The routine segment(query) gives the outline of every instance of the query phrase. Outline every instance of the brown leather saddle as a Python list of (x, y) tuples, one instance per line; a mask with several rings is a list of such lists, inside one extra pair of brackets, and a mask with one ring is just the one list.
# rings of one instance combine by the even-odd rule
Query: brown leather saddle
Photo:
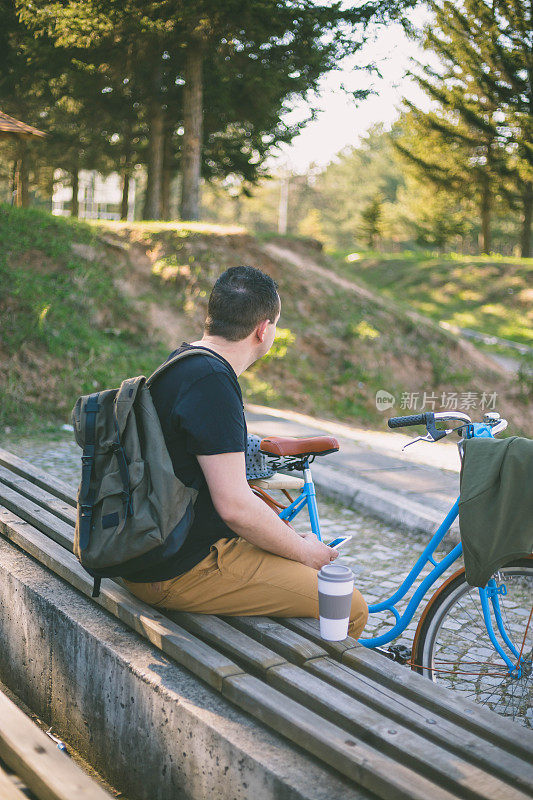
[(338, 442), (334, 437), (324, 436), (303, 438), (270, 436), (261, 440), (260, 451), (272, 456), (305, 457), (316, 456), (320, 456), (335, 452), (339, 450), (339, 446)]

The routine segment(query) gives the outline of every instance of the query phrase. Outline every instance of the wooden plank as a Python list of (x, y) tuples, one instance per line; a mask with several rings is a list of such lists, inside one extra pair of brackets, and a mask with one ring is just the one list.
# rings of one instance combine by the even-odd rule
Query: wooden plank
[[(321, 714), (327, 719), (350, 730), (355, 725), (360, 725), (359, 735), (367, 741), (373, 740), (377, 729), (388, 731), (391, 727), (397, 730), (402, 760), (406, 764), (415, 752), (423, 756), (417, 768), (423, 774), (427, 771), (425, 763), (445, 764), (444, 775), (458, 770), (457, 756), (464, 767), (469, 762), (526, 792), (533, 783), (533, 766), (466, 731), (443, 717), (430, 713), (424, 708), (405, 698), (398, 698), (393, 691), (328, 658), (312, 658), (304, 663), (304, 668), (315, 677), (311, 678), (298, 667), (285, 661), (278, 665), (282, 669), (271, 669), (275, 658), (274, 652), (215, 616), (172, 612), (166, 612), (172, 619), (226, 652), (248, 667), (258, 669), (269, 683), (315, 711), (321, 706)], [(243, 628), (264, 641), (261, 632), (266, 630), (271, 632), (270, 642), (276, 652), (281, 652), (290, 660), (291, 653), (284, 641), (279, 651), (277, 631), (282, 626), (267, 617), (242, 617)], [(290, 668), (289, 675), (295, 680), (284, 683), (285, 667)], [(483, 786), (483, 781), (476, 777), (475, 786)], [(454, 754), (452, 759), (439, 748)], [(342, 701), (337, 701), (340, 689)], [(253, 650), (260, 647), (257, 656)], [(497, 797), (501, 791), (501, 787), (496, 790)], [(382, 747), (386, 745), (386, 735)]]
[[(313, 658), (305, 663), (310, 674), (278, 657), (278, 664), (274, 652), (216, 616), (192, 614), (183, 612), (166, 612), (169, 617), (233, 657), (247, 668), (258, 670), (268, 683), (293, 699), (385, 753), (454, 791), (468, 790), (469, 796), (477, 798), (525, 798), (519, 789), (526, 790), (533, 782), (533, 769), (528, 765), (467, 733), (442, 718), (427, 719), (427, 712), (413, 704), (405, 710), (405, 700), (397, 703), (402, 713), (391, 716), (388, 709), (395, 699), (388, 690), (379, 710), (368, 704), (365, 689), (369, 684), (349, 669), (327, 658)], [(255, 635), (270, 627), (273, 643), (278, 643), (275, 628), (283, 627), (268, 618), (243, 618)], [(345, 677), (342, 686), (329, 685), (329, 667)], [(354, 680), (364, 688), (352, 697), (348, 692)], [(418, 721), (423, 720), (425, 724), (418, 724), (418, 731), (411, 728), (410, 717), (413, 712)], [(323, 670), (313, 669), (321, 663)], [(509, 785), (516, 784), (516, 790)]]
[[(380, 702), (376, 703), (377, 692), (371, 682), (360, 677), (329, 659), (315, 659), (306, 664), (306, 672), (322, 679), (323, 689), (314, 692), (314, 709), (338, 724), (347, 727), (342, 721), (342, 715), (348, 712), (353, 725), (366, 724), (367, 717), (371, 740), (378, 733), (383, 736), (384, 752), (389, 752), (387, 735), (394, 731), (393, 744), (399, 739), (399, 751), (407, 750), (403, 763), (408, 763), (415, 756), (421, 759), (416, 769), (423, 774), (429, 774), (428, 769), (444, 770), (446, 774), (462, 775), (463, 784), (478, 792), (488, 780), (495, 789), (495, 797), (508, 796), (510, 785), (520, 792), (520, 796), (529, 796), (533, 783), (533, 764), (508, 753), (441, 717), (429, 714), (419, 706), (381, 691)], [(301, 703), (300, 692), (310, 687), (305, 676), (288, 674), (293, 683), (292, 693), (289, 685), (283, 689)], [(282, 675), (285, 680), (284, 667), (270, 670), (268, 681), (278, 689), (277, 676)], [(482, 797), (491, 797), (491, 791), (483, 789)], [(368, 714), (370, 709), (375, 715), (374, 724)], [(331, 681), (344, 672), (343, 680)], [(363, 709), (352, 703), (354, 699)], [(339, 688), (342, 694), (335, 694)]]
[(52, 741), (10, 700), (0, 692), (0, 718), (2, 722), (0, 729), (0, 756), (3, 760), (41, 800), (110, 800), (110, 795), (81, 770), (70, 758), (60, 751)]
[(12, 777), (4, 770), (0, 766), (0, 797), (3, 800), (28, 800), (28, 794), (20, 788), (14, 781), (20, 782), (16, 777)]
[[(268, 683), (314, 711), (320, 710), (321, 715), (405, 763), (454, 790), (468, 787), (472, 797), (500, 798), (503, 790), (509, 797), (524, 797), (499, 781), (502, 776), (512, 785), (527, 790), (533, 779), (533, 769), (519, 760), (504, 753), (456, 727), (444, 719), (427, 719), (427, 712), (411, 703), (411, 709), (405, 709), (405, 699), (397, 704), (402, 712), (392, 717), (395, 723), (391, 725), (390, 706), (395, 704), (392, 692), (386, 691), (379, 710), (367, 703), (366, 690), (369, 685), (351, 670), (325, 658), (312, 658), (305, 666), (314, 674), (307, 674), (293, 664), (289, 664), (270, 649), (213, 615), (178, 612), (165, 612), (168, 617), (230, 655), (245, 666), (261, 673)], [(258, 622), (255, 633), (269, 627), (274, 631), (279, 625), (267, 618), (243, 618), (254, 631), (253, 623)], [(329, 667), (344, 676), (344, 683), (336, 688), (329, 685)], [(355, 697), (346, 693), (354, 680), (363, 687)], [(467, 763), (480, 761), (482, 767), (497, 778), (485, 777), (482, 771)], [(411, 714), (424, 721), (415, 732), (410, 724)], [(313, 668), (319, 664), (324, 666), (321, 672)], [(389, 736), (392, 728), (395, 735)]]
[(533, 765), (530, 761), (511, 754), (440, 715), (429, 713), (426, 709), (405, 697), (398, 696), (393, 690), (381, 685), (376, 681), (328, 658), (322, 659), (318, 658), (306, 663), (306, 670), (374, 709), (389, 717), (390, 721), (402, 725), (424, 737), (427, 742), (434, 742), (471, 763), (527, 793), (533, 785)]
[(356, 782), (361, 786), (374, 792), (381, 798), (399, 800), (450, 800), (458, 796), (426, 779), (362, 741), (352, 736), (323, 718), (250, 675), (242, 675), (229, 678), (224, 682), (222, 694), (301, 747)]
[(0, 505), (7, 509), (26, 522), (30, 524), (69, 551), (72, 552), (74, 536), (74, 527), (58, 519), (55, 515), (39, 506), (16, 491), (0, 483)]
[(165, 610), (164, 613), (166, 617), (176, 622), (190, 632), (195, 634), (232, 657), (245, 663), (247, 667), (263, 676), (271, 667), (287, 663), (284, 658), (230, 625), (217, 616), (206, 614), (194, 614), (186, 612), (178, 612)]
[(28, 480), (10, 471), (4, 467), (0, 467), (0, 484), (10, 488), (19, 493), (19, 494), (52, 513), (61, 520), (73, 526), (75, 525), (77, 515), (75, 508), (65, 502), (44, 489), (37, 486)]
[(471, 763), (468, 751), (459, 755), (450, 752), (442, 746), (392, 720), (385, 714), (380, 714), (359, 701), (294, 665), (287, 664), (272, 668), (268, 674), (269, 684), (289, 695), (295, 700), (311, 707), (314, 712), (379, 750), (380, 752), (460, 796), (464, 795), (477, 800), (497, 800), (504, 797), (508, 800), (525, 800), (531, 787), (531, 766), (517, 760), (525, 790), (519, 788), (514, 775), (506, 781)]
[[(26, 478), (40, 487), (50, 492), (70, 505), (75, 507), (76, 503), (76, 499), (75, 488), (70, 486), (54, 476), (40, 469), (29, 462), (20, 458), (6, 450), (0, 447), (0, 465), (4, 466), (22, 477)], [(80, 457), (80, 476), (81, 474), (81, 455)]]
[(274, 473), (274, 475), (269, 478), (265, 478), (253, 479), (248, 482), (253, 486), (258, 486), (258, 487), (268, 491), (278, 490), (280, 491), (284, 489), (289, 492), (299, 493), (304, 484), (304, 479), (296, 476), (279, 473)]
[(457, 698), (456, 693), (429, 681), (418, 681), (419, 675), (383, 656), (384, 665), (376, 671), (376, 665), (371, 652), (362, 647), (359, 649), (347, 651), (343, 658), (343, 663), (366, 675), (378, 675), (381, 683), (418, 703), (422, 703), (429, 709), (461, 724), (473, 732), (516, 755), (533, 760), (533, 732), (521, 727), (519, 735), (515, 723), (496, 714), (498, 721), (495, 725), (493, 712), (465, 699)]
[(285, 627), (275, 620), (268, 617), (252, 616), (225, 617), (229, 624), (244, 632), (261, 643), (273, 648), (287, 659), (297, 664), (303, 664), (310, 659), (326, 656), (327, 652), (322, 647)]
[(320, 636), (319, 622), (315, 619), (307, 618), (282, 618), (282, 625), (294, 631), (316, 643), (325, 649), (332, 658), (336, 658), (340, 661), (345, 651), (361, 647), (355, 639), (348, 637), (344, 640), (339, 642), (325, 642)]
[[(530, 762), (526, 762), (467, 731), (461, 723), (457, 724), (441, 715), (429, 712), (425, 707), (395, 693), (393, 689), (382, 685), (377, 681), (329, 658), (315, 657), (301, 661), (301, 635), (292, 630), (292, 639), (284, 636), (284, 627), (280, 621), (257, 617), (227, 618), (231, 623), (236, 622), (240, 630), (270, 646), (275, 651), (283, 654), (288, 661), (302, 665), (305, 669), (350, 696), (383, 715), (402, 727), (401, 735), (404, 741), (409, 742), (409, 732), (412, 731), (463, 758), (474, 763), (502, 779), (516, 783), (525, 791), (533, 785), (533, 769)], [(379, 657), (374, 663), (378, 670), (381, 662)], [(353, 711), (362, 720), (363, 711)], [(326, 654), (322, 648), (317, 648), (318, 653)], [(321, 711), (327, 717), (327, 708)], [(290, 648), (294, 647), (294, 658)], [(413, 676), (418, 680), (420, 676)]]
[(520, 728), (520, 735), (517, 735), (517, 727), (515, 723), (498, 716), (496, 725), (494, 712), (483, 708), (473, 702), (457, 697), (456, 693), (426, 679), (421, 681), (420, 676), (405, 666), (392, 661), (386, 657), (362, 646), (353, 640), (349, 640), (349, 646), (341, 651), (337, 645), (342, 643), (329, 643), (321, 639), (317, 620), (285, 618), (281, 622), (293, 630), (298, 631), (325, 648), (335, 658), (341, 657), (341, 663), (353, 668), (355, 672), (372, 678), (393, 691), (399, 698), (406, 697), (421, 707), (446, 718), (510, 753), (525, 759), (533, 760), (533, 734), (525, 728)]

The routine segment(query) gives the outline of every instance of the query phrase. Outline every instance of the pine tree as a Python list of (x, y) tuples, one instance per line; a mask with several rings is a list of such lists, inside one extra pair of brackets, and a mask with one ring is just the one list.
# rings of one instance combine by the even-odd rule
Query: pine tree
[(383, 198), (380, 192), (376, 192), (367, 206), (365, 206), (361, 212), (361, 222), (359, 227), (360, 235), (370, 249), (376, 250), (377, 246), (382, 230), (383, 204)]
[[(148, 12), (144, 0), (124, 0), (118, 5), (114, 0), (49, 2), (45, 0), (16, 0), (23, 21), (34, 30), (51, 36), (59, 48), (75, 48), (78, 60), (99, 77), (102, 53), (112, 78), (108, 85), (117, 99), (122, 98), (121, 79), (138, 85), (138, 118), (148, 130), (146, 214), (160, 217), (170, 171), (175, 161), (170, 144), (180, 140), (179, 154), (182, 177), (182, 215), (193, 219), (199, 215), (199, 182), (201, 171), (206, 175), (238, 173), (251, 182), (261, 174), (261, 164), (273, 144), (291, 139), (299, 129), (280, 122), (288, 100), (315, 88), (322, 73), (335, 66), (341, 55), (358, 50), (364, 40), (364, 29), (370, 20), (382, 23), (401, 16), (403, 10), (413, 5), (415, 0), (385, 0), (380, 5), (364, 4), (358, 8), (341, 9), (341, 4), (306, 0), (204, 0), (151, 3)], [(134, 51), (128, 67), (127, 51), (130, 46)], [(126, 138), (124, 133), (118, 133), (119, 141)], [(126, 113), (119, 102), (119, 114)]]
[(499, 117), (498, 132), (510, 155), (509, 161), (522, 210), (521, 255), (528, 258), (531, 254), (531, 232), (533, 211), (533, 3), (529, 0), (495, 0), (489, 4), (466, 0), (466, 6), (478, 15), (479, 23), (476, 39), (479, 55), (485, 65), (485, 79), (488, 90), (498, 103)]
[(387, 225), (388, 207), (395, 202), (398, 189), (403, 183), (401, 171), (394, 157), (390, 135), (380, 123), (369, 129), (359, 146), (343, 150), (313, 181), (314, 196), (313, 203), (320, 212), (328, 243), (337, 248), (347, 249), (355, 247), (361, 225), (362, 214), (372, 203), (378, 193), (382, 199), (382, 216), (381, 235), (384, 236)]
[(501, 195), (513, 207), (516, 203), (516, 182), (519, 172), (512, 156), (508, 126), (502, 124), (503, 87), (499, 86), (486, 54), (502, 49), (501, 19), (494, 3), (487, 3), (482, 0), (463, 0), (460, 6), (447, 0), (439, 5), (432, 1), (430, 5), (435, 15), (435, 23), (425, 29), (424, 46), (438, 55), (443, 66), (440, 70), (420, 65), (423, 73), (414, 75), (419, 84), (435, 102), (438, 110), (423, 113), (410, 103), (406, 103), (412, 112), (418, 128), (418, 135), (425, 139), (431, 133), (450, 148), (453, 157), (443, 163), (440, 157), (433, 158), (429, 147), (417, 153), (400, 140), (396, 143), (398, 149), (436, 185), (461, 194), (475, 192), (479, 206), (481, 223), (481, 250), (490, 253), (490, 219), (495, 195)]
[[(0, 17), (2, 21), (0, 27), (0, 109), (5, 112), (34, 126), (41, 130), (46, 130), (46, 123), (41, 115), (48, 105), (49, 99), (48, 87), (51, 76), (51, 66), (58, 62), (52, 44), (45, 39), (38, 42), (26, 41), (25, 32), (19, 22), (13, 0), (0, 0)], [(28, 205), (30, 196), (30, 178), (35, 178), (36, 168), (39, 162), (38, 155), (49, 147), (48, 139), (44, 146), (38, 142), (34, 143), (23, 139), (15, 139), (10, 142), (2, 143), (2, 149), (6, 160), (18, 164), (21, 185), (22, 205)]]

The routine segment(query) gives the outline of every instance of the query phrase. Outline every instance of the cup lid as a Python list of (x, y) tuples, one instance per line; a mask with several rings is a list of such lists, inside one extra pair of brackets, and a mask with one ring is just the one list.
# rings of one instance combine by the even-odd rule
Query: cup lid
[(319, 571), (318, 575), (321, 580), (337, 582), (344, 582), (348, 580), (352, 580), (354, 577), (353, 571), (347, 565), (326, 564)]

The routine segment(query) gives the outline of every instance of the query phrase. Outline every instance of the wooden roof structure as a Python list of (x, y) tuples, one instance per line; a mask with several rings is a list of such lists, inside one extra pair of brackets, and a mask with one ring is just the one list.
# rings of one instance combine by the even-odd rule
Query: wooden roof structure
[(39, 130), (34, 127), (20, 121), (0, 111), (0, 137), (7, 137), (12, 136), (28, 138), (33, 137), (46, 137), (47, 134)]

